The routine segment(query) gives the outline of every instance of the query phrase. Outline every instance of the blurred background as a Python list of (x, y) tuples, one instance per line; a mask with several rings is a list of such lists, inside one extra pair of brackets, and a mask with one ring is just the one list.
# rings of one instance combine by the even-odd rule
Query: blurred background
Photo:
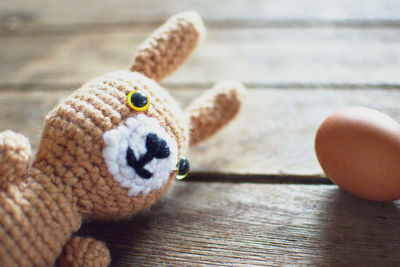
[(365, 106), (384, 112), (400, 122), (400, 1), (396, 0), (154, 0), (93, 0), (89, 1), (77, 0), (1, 0), (0, 5), (0, 130), (12, 129), (28, 136), (35, 152), (38, 146), (46, 113), (62, 98), (88, 80), (104, 73), (128, 67), (137, 47), (147, 36), (170, 16), (180, 11), (195, 10), (203, 17), (208, 31), (206, 40), (180, 69), (161, 83), (185, 106), (194, 97), (220, 80), (241, 80), (249, 89), (240, 115), (218, 134), (191, 150), (188, 156), (193, 172), (184, 182), (179, 182), (149, 211), (123, 222), (93, 223), (86, 226), (80, 234), (93, 236), (106, 242), (111, 251), (114, 266), (150, 265), (183, 266), (191, 265), (242, 266), (256, 265), (289, 266), (399, 266), (400, 239), (399, 235), (400, 209), (398, 203), (377, 203), (360, 200), (342, 192), (325, 177), (314, 154), (314, 135), (321, 122), (334, 111), (352, 105)]

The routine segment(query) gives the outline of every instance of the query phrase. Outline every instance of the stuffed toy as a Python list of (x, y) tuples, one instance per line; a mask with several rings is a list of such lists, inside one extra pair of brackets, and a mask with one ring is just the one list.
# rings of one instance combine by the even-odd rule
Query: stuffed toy
[(204, 26), (199, 16), (192, 12), (185, 12), (172, 17), (141, 45), (129, 69), (112, 72), (90, 80), (58, 104), (47, 116), (36, 158), (30, 165), (32, 156), (29, 142), (23, 135), (9, 131), (0, 132), (0, 266), (51, 266), (58, 260), (58, 266), (108, 266), (111, 260), (109, 252), (104, 243), (93, 239), (80, 237), (74, 234), (80, 227), (82, 222), (89, 220), (114, 220), (128, 217), (151, 206), (168, 188), (175, 177), (183, 178), (189, 170), (189, 163), (184, 156), (187, 149), (212, 135), (235, 116), (241, 105), (244, 88), (239, 82), (219, 83), (190, 104), (184, 111), (168, 92), (156, 83), (170, 74), (183, 63), (204, 36)]

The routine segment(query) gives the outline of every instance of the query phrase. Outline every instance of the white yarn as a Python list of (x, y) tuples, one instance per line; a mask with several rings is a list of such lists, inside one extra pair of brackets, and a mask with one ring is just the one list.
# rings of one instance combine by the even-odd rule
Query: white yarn
[[(161, 127), (156, 119), (143, 114), (139, 114), (126, 120), (125, 124), (104, 133), (103, 138), (106, 146), (103, 150), (103, 157), (108, 167), (109, 172), (113, 175), (114, 179), (119, 182), (122, 187), (129, 188), (128, 196), (136, 196), (141, 193), (145, 196), (152, 191), (163, 187), (167, 182), (171, 172), (175, 171), (178, 160), (177, 142), (167, 134), (165, 130)], [(165, 140), (170, 150), (170, 154), (167, 158), (159, 159), (154, 158), (143, 167), (154, 175), (149, 179), (144, 179), (137, 174), (134, 168), (130, 167), (127, 162), (126, 157), (128, 146), (132, 149), (136, 159), (140, 159), (147, 152), (146, 145), (146, 136), (151, 133), (155, 134), (160, 138)]]

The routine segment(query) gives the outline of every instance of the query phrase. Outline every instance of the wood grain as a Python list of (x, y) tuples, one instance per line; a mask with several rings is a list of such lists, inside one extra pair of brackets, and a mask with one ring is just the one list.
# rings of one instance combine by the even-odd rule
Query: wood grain
[(63, 1), (38, 0), (34, 1), (14, 0), (12, 1), (0, 1), (0, 32), (34, 32), (39, 33), (44, 31), (59, 32), (73, 26), (76, 31), (98, 28), (98, 26), (90, 27), (90, 25), (100, 25), (104, 28), (111, 24), (149, 23), (158, 24), (174, 13), (189, 10), (195, 10), (207, 21), (212, 24), (235, 26), (278, 26), (282, 25), (292, 27), (336, 24), (340, 25), (347, 24), (355, 26), (399, 25), (400, 5), (398, 1), (386, 0), (364, 0), (361, 5), (357, 0), (326, 0), (322, 3), (317, 0), (310, 0), (294, 1), (288, 0), (274, 1), (252, 0), (245, 1), (235, 0), (223, 0), (216, 2), (212, 0), (195, 1), (191, 0), (171, 0), (167, 1), (159, 0), (138, 0), (134, 2), (128, 0), (102, 1), (81, 1), (77, 0)]
[(252, 265), (267, 266), (399, 266), (400, 235), (394, 234), (400, 231), (400, 202), (380, 203), (361, 200), (346, 194), (333, 185), (292, 185), (209, 183), (179, 182), (154, 206), (148, 211), (137, 215), (127, 221), (103, 223), (98, 221), (85, 226), (80, 234), (93, 236), (106, 242), (111, 250), (113, 266), (151, 265), (164, 266), (187, 266), (202, 265), (245, 266)]
[[(244, 101), (243, 109), (236, 120), (212, 138), (192, 149), (188, 156), (192, 164), (193, 173), (205, 173), (251, 175), (303, 176), (319, 177), (323, 175), (315, 156), (313, 144), (314, 135), (321, 122), (331, 113), (341, 108), (357, 105), (370, 107), (384, 112), (400, 121), (400, 91), (383, 89), (344, 89), (338, 90), (326, 89), (322, 90), (312, 89), (269, 89), (262, 88), (249, 90), (248, 94)], [(58, 101), (69, 92), (63, 91), (31, 91), (25, 92), (0, 92), (0, 130), (11, 129), (21, 132), (29, 137), (34, 149), (37, 148), (44, 122), (44, 116)], [(185, 106), (195, 97), (201, 94), (202, 90), (191, 88), (187, 89), (171, 90), (172, 94)]]
[[(391, 87), (400, 88), (400, 50), (398, 46), (400, 36), (397, 29), (355, 29), (328, 28), (324, 29), (264, 29), (214, 30), (209, 31), (209, 37), (182, 68), (165, 80), (166, 84), (181, 86), (185, 84), (210, 84), (216, 80), (237, 79), (253, 86), (280, 87)], [(6, 89), (35, 84), (41, 86), (57, 85), (59, 89), (75, 86), (94, 76), (110, 71), (127, 67), (136, 48), (152, 30), (115, 28), (110, 32), (83, 34), (14, 37), (3, 38), (0, 43), (1, 59), (4, 65), (0, 73), (0, 88)]]
[[(189, 9), (199, 11), (209, 29), (207, 40), (181, 69), (163, 83), (185, 105), (217, 80), (234, 79), (242, 80), (251, 88), (238, 118), (215, 136), (192, 150), (189, 155), (194, 175), (185, 182), (177, 182), (156, 205), (128, 220), (116, 222), (94, 222), (84, 225), (79, 234), (94, 237), (106, 242), (112, 253), (113, 266), (257, 266), (400, 266), (400, 201), (389, 203), (370, 202), (354, 198), (328, 183), (314, 155), (313, 140), (316, 129), (326, 116), (341, 108), (354, 105), (367, 106), (384, 112), (400, 122), (400, 45), (400, 1), (391, 0), (326, 0), (271, 1), (257, 0), (202, 0), (144, 0), (86, 1), (14, 0), (0, 2), (0, 131), (11, 128), (28, 136), (35, 151), (38, 145), (45, 115), (59, 100), (91, 77), (128, 66), (135, 49), (153, 29), (174, 13)], [(315, 183), (320, 185), (303, 185), (298, 183)]]

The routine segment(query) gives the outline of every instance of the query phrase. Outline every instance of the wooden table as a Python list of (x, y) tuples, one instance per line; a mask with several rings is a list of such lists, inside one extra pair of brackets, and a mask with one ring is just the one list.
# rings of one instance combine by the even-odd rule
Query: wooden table
[(255, 0), (151, 1), (147, 0), (85, 1), (14, 0), (0, 2), (0, 130), (13, 129), (29, 137), (35, 150), (38, 145), (45, 113), (61, 98), (92, 77), (127, 66), (136, 47), (155, 28), (173, 13), (189, 9), (199, 11), (209, 28), (207, 40), (181, 69), (162, 83), (184, 104), (216, 81), (228, 79), (240, 79), (250, 88), (242, 112), (235, 121), (214, 137), (192, 150), (189, 156), (194, 169), (187, 181), (177, 182), (162, 199), (148, 211), (122, 222), (93, 222), (80, 230), (83, 235), (92, 235), (106, 242), (112, 253), (113, 266), (156, 265), (180, 266), (210, 265), (383, 266), (400, 266), (400, 202), (379, 203), (360, 200), (341, 191), (324, 176), (314, 154), (313, 140), (316, 129), (326, 116), (341, 108), (353, 105), (367, 106), (384, 112), (400, 121), (400, 2), (395, 0), (305, 0), (289, 1)]

